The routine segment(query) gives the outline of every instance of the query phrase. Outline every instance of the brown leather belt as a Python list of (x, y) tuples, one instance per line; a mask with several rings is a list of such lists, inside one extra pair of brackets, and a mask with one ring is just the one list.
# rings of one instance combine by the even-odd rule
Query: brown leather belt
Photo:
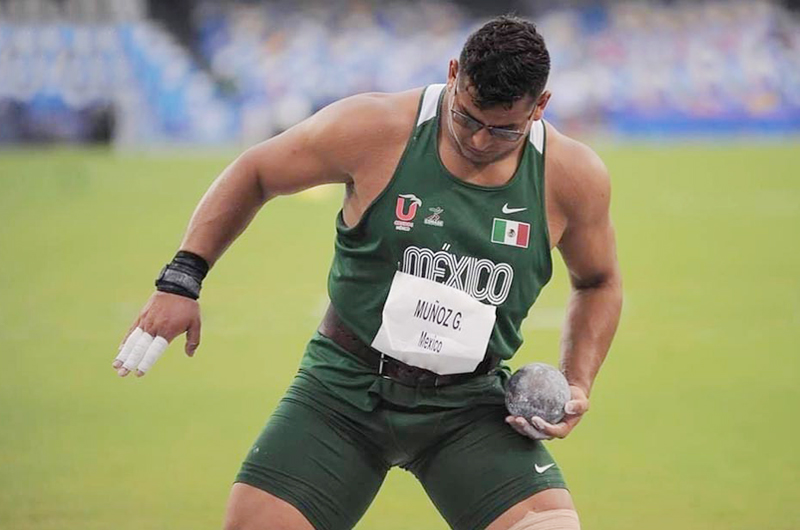
[(337, 315), (332, 305), (329, 305), (318, 331), (344, 349), (357, 357), (376, 370), (377, 374), (408, 386), (436, 387), (454, 384), (466, 381), (480, 375), (489, 374), (499, 363), (499, 357), (488, 354), (473, 372), (456, 374), (442, 375), (425, 369), (412, 366), (390, 357), (371, 347), (359, 339)]

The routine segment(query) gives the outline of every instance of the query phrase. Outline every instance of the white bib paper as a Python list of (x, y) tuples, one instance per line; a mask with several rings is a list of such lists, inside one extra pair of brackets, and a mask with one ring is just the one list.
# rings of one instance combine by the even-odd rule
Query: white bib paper
[(496, 318), (496, 307), (479, 302), (466, 293), (446, 285), (398, 271), (395, 275), (382, 314), (382, 323), (372, 343), (372, 347), (391, 357), (410, 365), (430, 370), (441, 375), (472, 372), (483, 359)]

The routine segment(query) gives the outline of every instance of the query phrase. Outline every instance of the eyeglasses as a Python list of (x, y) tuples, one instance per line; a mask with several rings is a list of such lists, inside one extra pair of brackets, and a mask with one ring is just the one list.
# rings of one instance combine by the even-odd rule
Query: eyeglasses
[[(516, 141), (525, 134), (525, 131), (492, 126), (487, 125), (455, 109), (452, 103), (450, 109), (453, 120), (465, 128), (473, 135), (484, 128), (487, 130), (492, 137), (508, 142), (512, 142)], [(455, 81), (454, 100), (457, 93), (458, 80)]]

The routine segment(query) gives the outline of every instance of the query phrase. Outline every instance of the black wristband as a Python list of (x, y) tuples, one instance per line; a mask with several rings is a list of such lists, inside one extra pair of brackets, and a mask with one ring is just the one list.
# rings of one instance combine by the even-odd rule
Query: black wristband
[(184, 296), (195, 300), (199, 298), (202, 282), (209, 270), (209, 266), (205, 259), (198, 255), (187, 251), (179, 251), (170, 263), (163, 268), (155, 282), (156, 287), (158, 291)]

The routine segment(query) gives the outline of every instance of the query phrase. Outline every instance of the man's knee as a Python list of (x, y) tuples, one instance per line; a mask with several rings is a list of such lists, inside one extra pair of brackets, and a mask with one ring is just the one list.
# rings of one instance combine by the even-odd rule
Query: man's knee
[(580, 524), (578, 516), (575, 510), (571, 509), (557, 509), (538, 512), (529, 512), (519, 521), (509, 528), (509, 530), (580, 530)]

